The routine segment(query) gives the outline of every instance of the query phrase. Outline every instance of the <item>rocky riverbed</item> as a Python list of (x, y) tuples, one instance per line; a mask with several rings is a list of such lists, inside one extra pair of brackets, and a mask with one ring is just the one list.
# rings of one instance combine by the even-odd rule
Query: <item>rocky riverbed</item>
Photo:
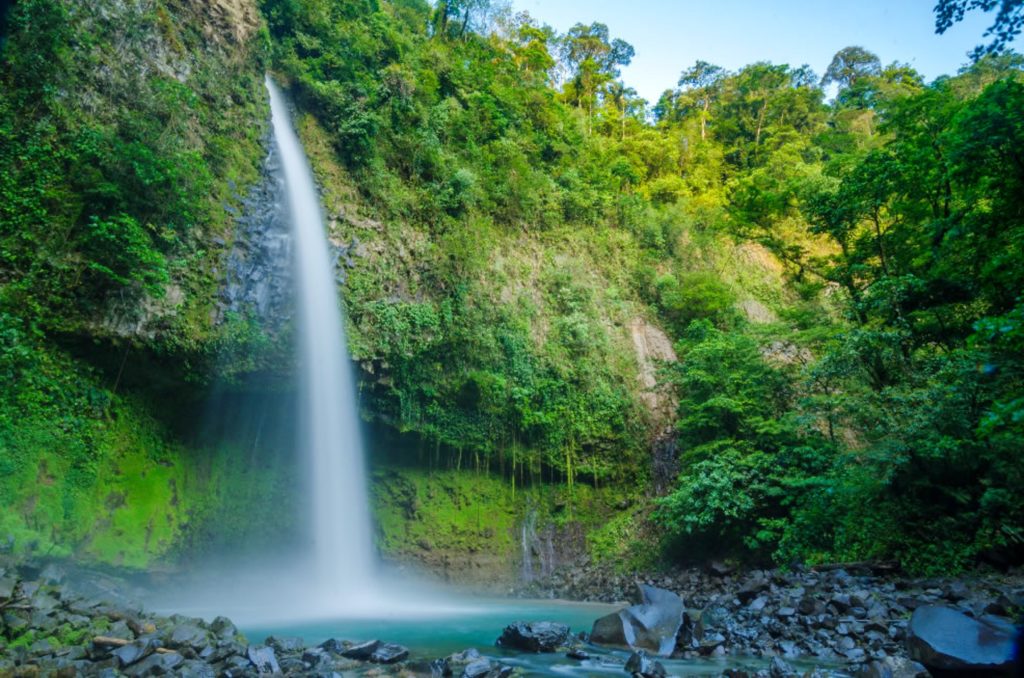
[[(145, 590), (120, 575), (92, 572), (85, 576), (62, 564), (0, 564), (0, 676), (243, 676), (267, 674), (306, 676), (356, 675), (453, 676), (473, 678), (533, 675), (530, 665), (517, 657), (549, 652), (578, 675), (615, 674), (655, 678), (684, 670), (689, 675), (720, 675), (732, 678), (807, 676), (901, 677), (933, 675), (1011, 675), (1014, 630), (1011, 619), (1024, 604), (1024, 579), (1018, 574), (977, 577), (965, 580), (913, 580), (861, 571), (684, 571), (652, 577), (618, 575), (580, 568), (560, 574), (522, 593), (611, 601), (637, 596), (635, 605), (604, 618), (589, 631), (536, 620), (511, 620), (493, 648), (470, 649), (444, 657), (411, 656), (407, 648), (378, 639), (358, 644), (334, 638), (310, 647), (299, 638), (272, 636), (255, 643), (245, 638), (231, 621), (221, 616), (211, 621), (175, 615), (163, 616), (146, 612), (134, 599)], [(729, 659), (759, 658), (753, 670)]]
[[(852, 675), (916, 675), (926, 669), (919, 661), (936, 661), (915, 635), (923, 630), (912, 626), (916, 611), (930, 609), (950, 610), (935, 633), (959, 636), (994, 634), (1005, 642), (1016, 634), (1014, 624), (1024, 612), (1024, 572), (978, 574), (964, 578), (908, 578), (860, 564), (846, 568), (738, 571), (719, 562), (705, 569), (687, 569), (655, 575), (619, 574), (594, 566), (564, 570), (517, 590), (518, 595), (609, 602), (633, 599), (638, 582), (677, 594), (684, 609), (671, 656), (684, 658), (746, 656), (813, 659), (829, 665), (845, 664)], [(946, 670), (964, 670), (963, 675), (983, 675), (977, 666), (947, 662)], [(957, 651), (967, 655), (977, 649), (965, 640)], [(1006, 664), (983, 670), (1008, 671)]]

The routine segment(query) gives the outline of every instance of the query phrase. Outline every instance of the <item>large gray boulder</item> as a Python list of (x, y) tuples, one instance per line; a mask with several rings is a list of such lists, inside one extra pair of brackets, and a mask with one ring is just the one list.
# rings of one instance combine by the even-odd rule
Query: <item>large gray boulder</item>
[(977, 620), (949, 607), (931, 605), (918, 608), (913, 614), (907, 630), (907, 647), (910, 658), (921, 663), (932, 673), (949, 677), (964, 676), (1008, 675), (1013, 668), (1016, 631), (1009, 623), (987, 618)]
[(662, 656), (670, 656), (675, 648), (677, 634), (681, 625), (684, 608), (682, 599), (673, 592), (642, 584), (638, 586), (641, 602), (596, 620), (591, 631), (590, 641), (597, 644), (648, 650)]
[(553, 622), (515, 622), (504, 629), (496, 644), (502, 647), (538, 653), (556, 652), (567, 643), (570, 633), (570, 628), (566, 625)]

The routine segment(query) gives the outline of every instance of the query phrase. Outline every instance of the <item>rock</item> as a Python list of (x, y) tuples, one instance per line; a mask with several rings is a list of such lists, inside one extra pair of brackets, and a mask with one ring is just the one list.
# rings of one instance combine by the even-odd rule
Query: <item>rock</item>
[(737, 591), (736, 596), (742, 604), (746, 605), (756, 598), (759, 594), (767, 590), (770, 585), (766, 579), (760, 578), (755, 578), (747, 581), (741, 589)]
[(191, 647), (197, 649), (204, 647), (209, 644), (208, 632), (197, 625), (190, 623), (186, 623), (175, 626), (167, 638), (167, 646), (173, 649), (176, 648)]
[(369, 661), (374, 653), (382, 642), (378, 640), (372, 640), (363, 643), (352, 645), (346, 648), (342, 648), (337, 652), (344, 657), (364, 661)]
[(575, 648), (570, 650), (566, 653), (566, 657), (572, 659), (578, 660), (580, 661), (589, 659), (590, 655), (585, 651), (579, 648)]
[(529, 652), (554, 652), (567, 643), (570, 633), (570, 629), (567, 625), (551, 622), (515, 622), (504, 629), (496, 644), (501, 647), (521, 650)]
[(684, 608), (681, 598), (673, 592), (641, 584), (639, 590), (642, 602), (596, 620), (590, 635), (591, 643), (650, 650), (664, 656), (670, 655), (675, 648), (676, 638), (681, 625)]
[(259, 673), (280, 673), (280, 668), (274, 651), (272, 647), (254, 645), (248, 647), (247, 656), (249, 660), (256, 668)]
[(797, 675), (790, 665), (780, 658), (775, 656), (771, 661), (769, 667), (769, 674), (770, 678), (786, 678)]
[(33, 642), (29, 649), (29, 653), (36, 655), (44, 655), (51, 654), (54, 649), (48, 640), (44, 638)]
[[(510, 667), (484, 659), (478, 659), (467, 664), (460, 675), (463, 678), (506, 678), (512, 674), (512, 667)], [(453, 675), (445, 673), (444, 675)]]
[(462, 678), (483, 678), (489, 675), (492, 669), (492, 664), (490, 660), (486, 659), (478, 659), (471, 662), (465, 666), (461, 674)]
[(370, 661), (375, 663), (384, 664), (389, 664), (396, 663), (409, 657), (409, 650), (401, 645), (389, 643), (380, 643), (370, 656)]
[(5, 600), (13, 598), (15, 589), (18, 581), (10, 577), (0, 577), (0, 599)]
[(625, 670), (630, 673), (635, 677), (648, 678), (665, 678), (667, 675), (665, 668), (661, 663), (648, 657), (642, 649), (631, 654), (625, 665)]
[(330, 653), (341, 655), (346, 649), (346, 648), (343, 642), (337, 639), (331, 638), (321, 643), (318, 647)]
[(162, 675), (173, 673), (177, 667), (183, 663), (184, 659), (181, 654), (175, 652), (167, 653), (152, 654), (143, 660), (133, 665), (124, 671), (126, 675), (134, 677)]
[(118, 660), (118, 665), (122, 668), (133, 664), (141, 660), (153, 652), (153, 644), (148, 641), (139, 640), (117, 648), (113, 650), (110, 654)]
[(951, 608), (930, 605), (918, 608), (914, 613), (907, 630), (907, 648), (911, 659), (919, 662), (932, 672), (941, 672), (945, 676), (976, 676), (1009, 673), (1013, 665), (1015, 636), (1005, 628), (973, 619)]
[(854, 678), (894, 678), (894, 674), (891, 668), (883, 662), (879, 661), (872, 661), (872, 662), (854, 667), (851, 672)]
[(797, 609), (800, 614), (808, 616), (818, 614), (824, 611), (824, 605), (814, 598), (810, 596), (805, 596), (800, 601), (797, 607)]
[(182, 663), (177, 670), (178, 675), (185, 676), (189, 678), (216, 678), (217, 675), (213, 667), (202, 661), (194, 660), (190, 660)]
[(730, 564), (723, 561), (716, 561), (718, 560), (709, 562), (708, 568), (711, 573), (720, 577), (723, 577), (733, 572), (735, 568)]
[(233, 640), (238, 633), (236, 626), (227, 618), (223, 616), (219, 616), (214, 619), (209, 628), (215, 634), (222, 640)]
[(264, 642), (265, 645), (272, 647), (278, 652), (285, 653), (296, 652), (301, 651), (304, 647), (304, 642), (302, 638), (296, 637), (287, 637), (269, 636)]

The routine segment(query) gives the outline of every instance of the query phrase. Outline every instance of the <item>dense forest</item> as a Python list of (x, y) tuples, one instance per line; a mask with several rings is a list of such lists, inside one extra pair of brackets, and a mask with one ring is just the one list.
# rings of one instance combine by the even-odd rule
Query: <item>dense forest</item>
[[(1021, 562), (1024, 547), (1024, 133), (1024, 58), (1004, 49), (982, 50), (958, 73), (928, 82), (908, 64), (888, 63), (862, 46), (841, 48), (823, 75), (803, 66), (757, 62), (734, 72), (709, 63), (681, 64), (678, 84), (652, 105), (619, 78), (635, 51), (603, 23), (577, 24), (564, 35), (488, 0), (264, 0), (249, 13), (244, 2), (214, 2), (228, 17), (186, 0), (151, 0), (120, 8), (58, 0), (15, 2), (3, 27), (0, 105), (0, 366), (7, 386), (0, 395), (0, 538), (140, 564), (262, 509), (230, 503), (224, 483), (257, 482), (233, 468), (229, 450), (191, 449), (174, 406), (200, 400), (217, 379), (238, 382), (279, 362), (281, 338), (245, 316), (216, 312), (223, 259), (230, 248), (240, 191), (258, 179), (265, 122), (264, 69), (289, 88), (336, 241), (359, 240), (362, 251), (342, 289), (350, 325), (350, 352), (362, 368), (363, 414), (378, 426), (413, 437), (405, 461), (490, 478), (507, 488), (558, 488), (551, 521), (584, 524), (589, 555), (630, 568), (714, 555), (758, 562), (898, 561), (908, 572), (955, 571), (977, 564)], [(676, 359), (652, 358), (656, 387), (642, 380), (631, 334), (638, 326), (668, 337)], [(138, 523), (82, 550), (99, 514), (127, 504), (114, 520)], [(145, 483), (146, 504), (175, 502), (175, 518), (156, 522), (134, 501), (130, 482)], [(108, 479), (135, 464), (143, 480)], [(264, 477), (253, 503), (279, 481)]]

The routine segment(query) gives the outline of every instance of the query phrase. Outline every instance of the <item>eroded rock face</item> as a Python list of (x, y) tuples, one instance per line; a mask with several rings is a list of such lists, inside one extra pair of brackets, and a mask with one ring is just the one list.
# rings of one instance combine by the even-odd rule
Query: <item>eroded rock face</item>
[(907, 630), (907, 646), (911, 659), (918, 661), (933, 673), (940, 672), (945, 676), (965, 676), (1008, 675), (1013, 667), (1016, 631), (1009, 623), (989, 618), (973, 619), (962, 613), (944, 606), (928, 605), (915, 610)]
[(225, 40), (238, 44), (245, 44), (253, 35), (259, 27), (259, 14), (254, 0), (205, 0), (201, 2), (193, 0), (193, 5), (205, 12), (207, 19), (205, 34), (213, 39)]
[(662, 362), (676, 362), (678, 359), (673, 349), (671, 340), (662, 330), (638, 317), (631, 323), (629, 328), (640, 370), (639, 377), (642, 387), (641, 400), (655, 418), (661, 421), (666, 421), (674, 414), (675, 404), (670, 393), (659, 385), (657, 378), (658, 365)]
[(592, 643), (648, 650), (663, 656), (670, 656), (675, 648), (677, 634), (681, 626), (684, 608), (682, 599), (673, 592), (644, 584), (638, 585), (641, 602), (601, 618), (594, 622), (590, 638)]

